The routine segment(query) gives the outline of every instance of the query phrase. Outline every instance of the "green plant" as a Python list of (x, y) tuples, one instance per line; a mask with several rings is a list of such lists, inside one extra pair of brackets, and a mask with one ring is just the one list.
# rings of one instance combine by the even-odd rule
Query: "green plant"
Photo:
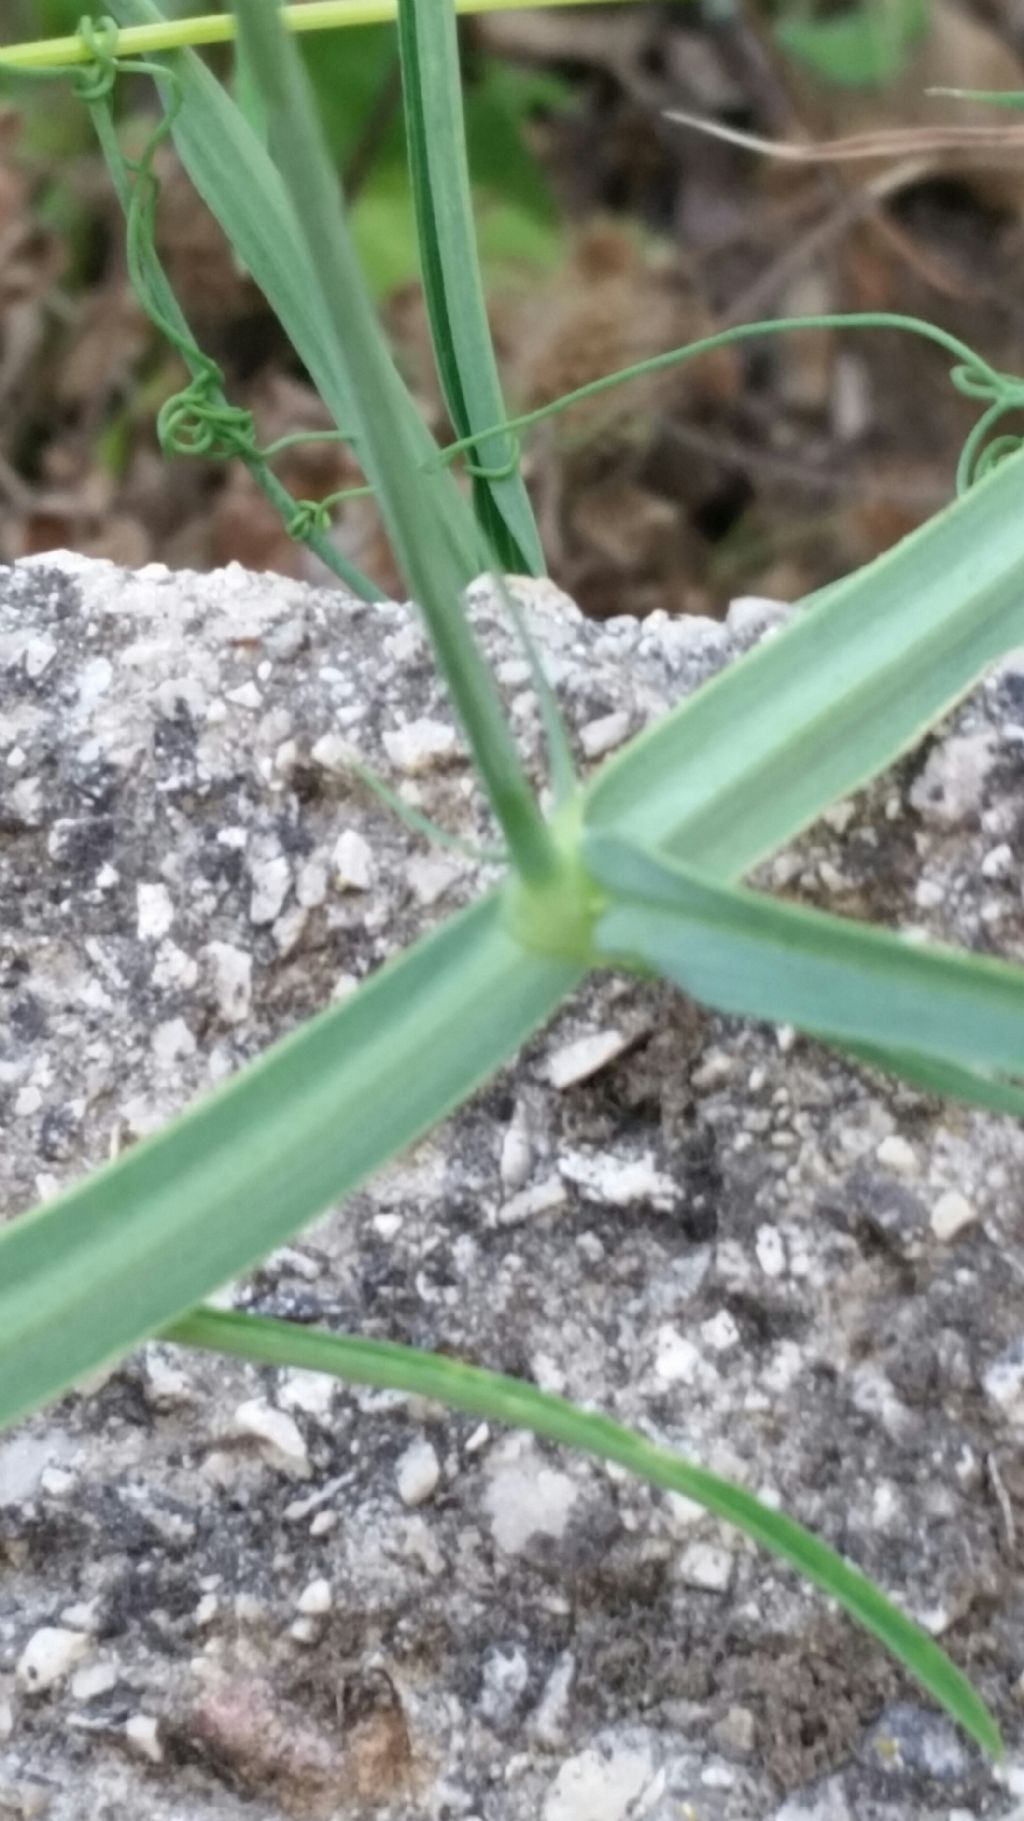
[(787, 0), (774, 27), (775, 40), (786, 54), (828, 82), (840, 88), (881, 88), (899, 76), (930, 28), (928, 0), (857, 0), (838, 13), (807, 0)]
[[(779, 903), (736, 884), (753, 865), (911, 745), (1002, 651), (1024, 642), (1024, 533), (1017, 508), (1024, 457), (990, 432), (1023, 391), (950, 336), (924, 323), (888, 316), (818, 320), (925, 335), (955, 358), (957, 383), (987, 406), (961, 466), (961, 498), (891, 553), (809, 602), (782, 633), (722, 675), (582, 784), (574, 774), (567, 734), (535, 664), (550, 749), (554, 812), (546, 819), (528, 782), (460, 598), (469, 580), (500, 558), (539, 568), (540, 550), (516, 463), (516, 436), (553, 406), (507, 424), (482, 312), (460, 127), (454, 13), (421, 0), (399, 0), (414, 191), (437, 362), (460, 441), (444, 452), (432, 442), (397, 374), (370, 305), (304, 76), (272, 0), (239, 0), (235, 17), (260, 130), (186, 46), (190, 25), (167, 26), (150, 0), (114, 0), (118, 24), (84, 27), (70, 54), (126, 214), (130, 272), (139, 296), (187, 360), (192, 383), (161, 415), (165, 447), (239, 454), (281, 506), (296, 535), (323, 537), (322, 515), (275, 492), (271, 450), (256, 447), (251, 421), (226, 403), (218, 370), (196, 346), (154, 252), (155, 145), (170, 130), (187, 170), (273, 307), (364, 469), (427, 627), (508, 855), (505, 881), (153, 1138), (0, 1234), (0, 1423), (9, 1423), (155, 1331), (178, 1343), (329, 1371), (351, 1381), (411, 1389), (609, 1459), (702, 1503), (795, 1566), (878, 1636), (984, 1748), (999, 1751), (999, 1732), (985, 1705), (944, 1653), (859, 1573), (793, 1522), (731, 1485), (607, 1421), (514, 1380), (402, 1347), (204, 1309), (202, 1298), (261, 1257), (461, 1102), (597, 967), (660, 973), (713, 1007), (791, 1022), (858, 1057), (936, 1090), (1019, 1115), (1024, 1103), (1024, 971), (986, 958), (908, 945), (896, 935)], [(155, 76), (166, 112), (139, 163), (125, 161), (112, 123), (111, 90), (122, 68)], [(653, 369), (732, 340), (793, 325), (751, 324), (647, 363)], [(450, 464), (468, 453), (473, 505), (457, 486)], [(19, 68), (62, 60), (22, 51)]]

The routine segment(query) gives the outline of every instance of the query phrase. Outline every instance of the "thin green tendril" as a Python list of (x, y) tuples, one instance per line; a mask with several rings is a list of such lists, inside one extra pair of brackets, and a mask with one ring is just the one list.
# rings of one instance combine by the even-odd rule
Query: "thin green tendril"
[[(466, 474), (473, 479), (485, 482), (498, 482), (510, 477), (518, 472), (521, 454), (521, 443), (518, 437), (509, 431), (508, 436), (510, 455), (503, 465), (489, 466), (478, 464), (467, 456), (464, 465)], [(474, 447), (479, 438), (473, 438), (468, 447)]]
[(434, 460), (447, 464), (473, 450), (490, 436), (519, 433), (554, 415), (629, 381), (682, 365), (702, 355), (752, 338), (813, 328), (826, 330), (883, 329), (912, 333), (942, 348), (955, 359), (950, 378), (956, 389), (969, 398), (989, 401), (988, 407), (967, 440), (957, 466), (956, 487), (961, 494), (1023, 444), (1024, 436), (1005, 434), (989, 442), (992, 430), (1011, 411), (1024, 409), (1024, 379), (1001, 373), (955, 336), (921, 319), (892, 313), (847, 313), (785, 318), (741, 324), (606, 375), (551, 402), (449, 444)]
[(78, 37), (88, 52), (89, 62), (70, 72), (71, 87), (76, 98), (91, 106), (104, 102), (112, 93), (118, 77), (117, 49), (119, 30), (117, 23), (109, 16), (96, 20), (83, 17), (78, 28)]
[[(126, 215), (128, 276), (141, 305), (156, 328), (180, 356), (191, 374), (190, 383), (164, 403), (157, 417), (157, 438), (164, 454), (241, 459), (293, 534), (307, 542), (325, 564), (365, 599), (380, 599), (382, 592), (329, 541), (329, 503), (297, 502), (268, 467), (270, 457), (304, 441), (352, 441), (345, 432), (294, 433), (262, 449), (257, 442), (253, 414), (227, 401), (222, 370), (196, 343), (177, 304), (156, 250), (155, 232), (160, 183), (155, 171), (155, 157), (173, 130), (184, 101), (180, 80), (172, 68), (138, 59), (118, 58), (118, 26), (111, 18), (81, 20), (78, 35), (89, 59), (81, 66), (46, 70), (45, 76), (69, 79), (76, 95), (87, 104)], [(136, 161), (121, 151), (113, 121), (113, 92), (121, 72), (144, 75), (164, 85), (165, 109)]]

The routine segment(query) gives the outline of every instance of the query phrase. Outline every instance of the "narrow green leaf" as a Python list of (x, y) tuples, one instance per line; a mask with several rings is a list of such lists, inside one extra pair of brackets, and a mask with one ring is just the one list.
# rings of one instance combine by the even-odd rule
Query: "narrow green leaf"
[(179, 1316), (231, 1276), (245, 1270), (458, 1105), (542, 1023), (580, 978), (573, 967), (524, 955), (504, 931), (498, 900), (489, 898), (455, 918), (380, 971), (355, 997), (309, 1022), (172, 1124), (65, 1194), (0, 1231), (0, 1428)]
[[(468, 165), (456, 15), (448, 0), (399, 0), (399, 29), (409, 165), (416, 213), (421, 266), (437, 368), (449, 413), (459, 439), (487, 429), (506, 417), (481, 280)], [(518, 444), (510, 436), (491, 435), (475, 444), (474, 502), (497, 565), (508, 572), (545, 573), (544, 556), (518, 462)]]
[(643, 846), (664, 847), (705, 874), (738, 877), (806, 826), (833, 802), (863, 784), (921, 736), (975, 681), (989, 663), (1024, 641), (1024, 521), (1019, 510), (1024, 453), (1008, 459), (966, 494), (884, 556), (830, 589), (788, 624), (690, 698), (604, 766), (587, 794), (587, 824), (620, 830)]
[(1024, 1074), (1024, 970), (992, 959), (910, 942), (889, 932), (707, 880), (609, 833), (584, 836), (582, 858), (589, 872), (609, 895), (609, 907), (598, 920), (594, 945), (609, 958), (635, 956), (696, 997), (724, 1012), (789, 1023), (832, 1039), (877, 1046), (897, 1057), (910, 1030), (915, 1052), (971, 1070)]
[(519, 1380), (398, 1344), (337, 1335), (262, 1318), (200, 1310), (173, 1327), (168, 1339), (247, 1359), (326, 1372), (352, 1383), (400, 1390), (527, 1431), (620, 1466), (656, 1486), (681, 1494), (734, 1526), (824, 1591), (890, 1650), (933, 1697), (987, 1752), (1000, 1757), (1003, 1742), (992, 1714), (942, 1649), (850, 1564), (788, 1516), (764, 1506), (755, 1496), (600, 1414), (588, 1412)]
[(468, 579), (464, 548), (479, 552), (470, 572), (489, 566), (469, 511), (450, 475), (439, 489), (440, 472), (423, 473), (423, 426), (386, 348), (363, 280), (303, 67), (272, 0), (249, 0), (236, 10), (239, 35), (264, 96), (271, 144), (323, 296), (337, 325), (337, 358), (344, 364), (356, 418), (360, 456), (414, 596), (419, 605), (493, 809), (506, 837), (513, 864), (526, 880), (541, 884), (558, 872), (559, 858), (526, 778), (491, 675), (476, 643), (460, 597)]
[(901, 1078), (912, 1086), (940, 1098), (959, 1100), (991, 1112), (1024, 1119), (1024, 1088), (938, 1058), (926, 1056), (904, 1049), (895, 1050), (860, 1044), (837, 1044), (838, 1048), (857, 1062)]

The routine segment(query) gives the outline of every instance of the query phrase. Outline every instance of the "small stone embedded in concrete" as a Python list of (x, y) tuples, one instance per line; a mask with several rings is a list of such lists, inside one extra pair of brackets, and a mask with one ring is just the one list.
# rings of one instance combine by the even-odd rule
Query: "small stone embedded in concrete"
[(364, 892), (371, 890), (374, 877), (373, 852), (367, 840), (357, 830), (349, 828), (343, 831), (336, 841), (332, 856), (332, 867), (335, 884), (341, 891)]
[(137, 930), (140, 940), (156, 941), (167, 935), (174, 922), (175, 913), (173, 901), (167, 886), (159, 882), (142, 882), (137, 887), (136, 893), (137, 905)]
[(159, 1722), (154, 1716), (140, 1712), (129, 1717), (125, 1724), (125, 1736), (130, 1750), (137, 1756), (154, 1765), (162, 1764), (165, 1754), (161, 1739)]
[(279, 1402), (286, 1409), (299, 1410), (321, 1422), (328, 1422), (332, 1414), (337, 1386), (336, 1381), (327, 1374), (295, 1368), (284, 1373), (277, 1394)]
[(463, 864), (452, 856), (440, 854), (414, 855), (406, 868), (406, 879), (417, 902), (427, 909), (439, 902), (450, 889), (463, 871)]
[(976, 1222), (978, 1215), (977, 1208), (958, 1190), (949, 1190), (942, 1194), (932, 1207), (930, 1219), (932, 1230), (938, 1239), (945, 1242), (951, 1241)]
[(305, 1587), (297, 1601), (297, 1609), (303, 1615), (309, 1617), (319, 1617), (327, 1614), (333, 1607), (333, 1592), (329, 1581), (322, 1577), (314, 1580)]
[(666, 1172), (657, 1169), (650, 1151), (631, 1157), (603, 1151), (590, 1154), (568, 1150), (559, 1158), (559, 1167), (564, 1178), (575, 1185), (587, 1199), (615, 1207), (626, 1207), (645, 1202), (667, 1211), (680, 1200), (681, 1186)]
[(726, 616), (726, 625), (730, 632), (740, 637), (760, 636), (785, 622), (793, 610), (788, 605), (765, 597), (749, 596), (736, 598), (730, 603)]
[(529, 1177), (533, 1161), (533, 1146), (527, 1110), (523, 1101), (518, 1101), (512, 1119), (506, 1128), (502, 1140), (499, 1167), (502, 1183), (507, 1190), (514, 1192), (523, 1188)]
[(547, 1078), (555, 1090), (562, 1091), (592, 1077), (623, 1053), (628, 1043), (627, 1037), (619, 1030), (609, 1029), (591, 1033), (563, 1046), (550, 1055), (547, 1060)]
[(911, 1177), (919, 1175), (920, 1167), (916, 1152), (908, 1142), (897, 1134), (891, 1134), (881, 1141), (876, 1150), (877, 1161), (885, 1168), (900, 1176)]
[(405, 1505), (415, 1507), (429, 1500), (436, 1490), (440, 1480), (440, 1463), (434, 1446), (426, 1439), (419, 1439), (411, 1444), (399, 1458), (396, 1469), (396, 1477), (399, 1496)]
[(664, 1384), (692, 1383), (701, 1370), (701, 1356), (699, 1350), (690, 1339), (673, 1326), (665, 1325), (658, 1330), (655, 1337), (654, 1374)]
[(495, 1541), (505, 1554), (516, 1555), (527, 1551), (531, 1538), (539, 1535), (557, 1539), (563, 1537), (579, 1495), (579, 1488), (566, 1473), (546, 1465), (534, 1448), (515, 1451), (511, 1458), (498, 1456), (492, 1461), (489, 1478), (483, 1497), (484, 1506), (489, 1516)]
[(252, 1000), (252, 954), (236, 945), (221, 941), (210, 941), (203, 949), (202, 958), (208, 972), (214, 1000), (221, 1020), (225, 1025), (243, 1024), (250, 1015)]
[(252, 886), (249, 911), (250, 921), (257, 926), (271, 925), (280, 915), (291, 886), (291, 869), (288, 859), (282, 854), (254, 860), (250, 867)]
[(740, 1339), (740, 1331), (734, 1317), (726, 1310), (720, 1310), (702, 1324), (700, 1329), (701, 1339), (708, 1348), (717, 1353), (724, 1353), (735, 1347)]
[(0, 1443), (0, 1508), (17, 1506), (31, 1499), (40, 1486), (43, 1474), (53, 1458), (55, 1449), (50, 1437), (17, 1433)]
[(329, 880), (328, 869), (321, 859), (311, 859), (299, 868), (296, 878), (295, 893), (298, 905), (304, 909), (314, 909), (325, 903), (328, 895)]
[(182, 1355), (151, 1343), (144, 1349), (143, 1358), (144, 1389), (147, 1401), (154, 1409), (162, 1411), (188, 1405), (194, 1402), (196, 1394), (193, 1384), (181, 1364)]
[(558, 1175), (547, 1178), (522, 1190), (500, 1206), (497, 1212), (497, 1223), (502, 1226), (515, 1226), (557, 1210), (567, 1205), (569, 1197), (564, 1183)]
[(755, 1253), (759, 1266), (768, 1278), (777, 1278), (782, 1276), (786, 1269), (786, 1250), (782, 1234), (777, 1227), (764, 1223), (758, 1229), (755, 1238)]
[(627, 712), (618, 710), (584, 725), (580, 731), (580, 743), (586, 757), (593, 761), (623, 744), (629, 734), (630, 718)]
[(113, 1690), (120, 1678), (119, 1666), (111, 1662), (102, 1661), (92, 1664), (87, 1664), (75, 1670), (71, 1677), (70, 1692), (75, 1700), (86, 1703), (99, 1698)]
[(642, 1812), (637, 1806), (654, 1775), (655, 1765), (649, 1747), (632, 1747), (625, 1743), (587, 1749), (578, 1753), (563, 1764), (544, 1802), (543, 1821), (623, 1821)]
[(977, 816), (979, 804), (983, 801), (986, 779), (997, 757), (998, 743), (991, 733), (985, 732), (958, 735), (944, 739), (935, 747), (909, 793), (910, 803), (926, 823), (942, 829), (961, 827)]
[(91, 1651), (91, 1640), (79, 1631), (58, 1627), (39, 1628), (31, 1637), (18, 1658), (16, 1672), (19, 1685), (28, 1694), (44, 1693), (64, 1681)]
[(755, 1715), (750, 1709), (739, 1705), (732, 1705), (711, 1730), (711, 1738), (717, 1749), (730, 1756), (747, 1757), (754, 1751), (757, 1740), (757, 1728)]
[(996, 880), (1009, 878), (1015, 870), (1015, 860), (1012, 848), (1005, 842), (994, 846), (984, 857), (981, 864), (981, 871), (984, 878)]
[(232, 1434), (257, 1443), (264, 1458), (269, 1464), (294, 1477), (307, 1478), (311, 1471), (308, 1450), (302, 1434), (293, 1418), (271, 1405), (264, 1398), (245, 1401), (236, 1409), (232, 1424)]
[(677, 1570), (680, 1579), (689, 1586), (709, 1591), (724, 1592), (730, 1584), (734, 1567), (734, 1558), (731, 1552), (723, 1546), (707, 1542), (695, 1541), (684, 1550), (678, 1559)]
[(331, 732), (322, 736), (313, 744), (310, 757), (317, 767), (335, 776), (347, 776), (352, 774), (352, 760), (356, 756), (351, 743), (335, 732)]
[(527, 1653), (518, 1643), (504, 1642), (491, 1645), (486, 1652), (482, 1668), (481, 1689), (477, 1704), (481, 1714), (491, 1725), (506, 1726), (513, 1721), (528, 1684), (530, 1671)]
[(1024, 1425), (1024, 1339), (1018, 1339), (997, 1356), (982, 1374), (982, 1383), (986, 1395), (1016, 1427)]
[(383, 743), (389, 757), (398, 769), (409, 775), (416, 775), (433, 770), (439, 765), (448, 761), (456, 751), (457, 739), (454, 728), (447, 724), (426, 718), (410, 721), (400, 728), (384, 732)]
[(196, 1039), (183, 1018), (174, 1018), (155, 1025), (150, 1038), (150, 1047), (155, 1061), (163, 1067), (172, 1067), (182, 1060), (195, 1054), (197, 1047)]

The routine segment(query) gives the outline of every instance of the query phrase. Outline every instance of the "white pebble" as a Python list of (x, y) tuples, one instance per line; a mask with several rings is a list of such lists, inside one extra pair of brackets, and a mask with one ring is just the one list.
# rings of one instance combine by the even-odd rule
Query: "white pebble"
[(515, 1194), (499, 1208), (496, 1218), (499, 1225), (514, 1226), (565, 1206), (568, 1201), (568, 1193), (561, 1177), (554, 1175)]
[(919, 1173), (919, 1165), (916, 1153), (908, 1142), (898, 1135), (892, 1134), (882, 1140), (876, 1150), (876, 1159), (885, 1168), (898, 1175), (912, 1177)]
[(563, 1763), (544, 1803), (543, 1821), (626, 1821), (626, 1817), (642, 1813), (641, 1800), (655, 1772), (650, 1749), (618, 1745), (608, 1749), (589, 1747)]
[(669, 1324), (658, 1329), (655, 1339), (654, 1375), (664, 1384), (691, 1383), (699, 1373), (701, 1361), (698, 1350), (691, 1340)]
[(315, 908), (325, 903), (328, 892), (328, 871), (322, 860), (312, 859), (305, 862), (299, 869), (296, 880), (296, 898), (299, 906), (305, 909)]
[(285, 855), (278, 855), (267, 859), (254, 862), (251, 867), (252, 892), (249, 910), (250, 919), (256, 926), (265, 926), (275, 922), (282, 910), (291, 885), (291, 868)]
[(44, 1692), (62, 1682), (90, 1651), (91, 1641), (80, 1632), (58, 1627), (43, 1627), (35, 1632), (26, 1645), (17, 1663), (16, 1674), (19, 1685), (28, 1693)]
[(343, 891), (365, 892), (371, 888), (374, 876), (374, 863), (372, 850), (366, 839), (356, 829), (345, 829), (339, 837), (333, 850), (332, 861), (335, 884)]
[(505, 1453), (492, 1458), (489, 1481), (483, 1500), (497, 1545), (506, 1554), (517, 1555), (529, 1552), (534, 1538), (539, 1534), (556, 1539), (563, 1537), (579, 1495), (579, 1488), (567, 1474), (546, 1465), (541, 1455), (531, 1446), (512, 1442), (512, 1459)]
[(456, 746), (456, 735), (452, 726), (425, 718), (408, 723), (404, 727), (383, 734), (383, 744), (393, 763), (406, 774), (413, 775), (430, 770), (452, 756)]
[(320, 1421), (327, 1421), (332, 1416), (336, 1382), (329, 1374), (296, 1368), (288, 1371), (283, 1376), (278, 1393), (280, 1404), (286, 1408), (301, 1411)]
[(725, 1591), (728, 1587), (732, 1576), (733, 1566), (733, 1555), (722, 1546), (703, 1542), (694, 1542), (683, 1551), (678, 1564), (678, 1573), (684, 1583), (695, 1588), (711, 1591)]
[(413, 856), (406, 865), (406, 879), (418, 903), (427, 908), (438, 902), (459, 876), (463, 869), (459, 861), (450, 856), (429, 854)]
[(559, 1166), (563, 1177), (577, 1186), (588, 1200), (620, 1208), (644, 1202), (663, 1210), (672, 1209), (679, 1200), (680, 1190), (675, 1180), (666, 1173), (657, 1170), (650, 1152), (633, 1157), (617, 1157), (612, 1153), (595, 1151), (594, 1153), (568, 1152), (560, 1159)]
[(519, 1101), (503, 1137), (500, 1159), (500, 1177), (505, 1188), (513, 1192), (524, 1187), (529, 1177), (533, 1160), (533, 1149), (527, 1112), (523, 1103)]
[(290, 1416), (272, 1406), (264, 1399), (252, 1399), (238, 1406), (234, 1414), (232, 1432), (236, 1435), (257, 1442), (264, 1457), (268, 1463), (295, 1477), (308, 1478), (311, 1470), (306, 1444), (296, 1423)]
[(950, 1190), (940, 1196), (931, 1211), (930, 1223), (934, 1234), (940, 1241), (949, 1242), (978, 1219), (977, 1211), (970, 1201), (959, 1191)]
[(778, 1278), (785, 1272), (786, 1264), (785, 1246), (779, 1229), (769, 1224), (763, 1224), (758, 1228), (755, 1240), (755, 1253), (761, 1269), (767, 1277)]
[(427, 1501), (434, 1494), (440, 1479), (440, 1464), (436, 1451), (428, 1440), (422, 1439), (411, 1444), (400, 1457), (397, 1465), (396, 1476), (399, 1495), (405, 1506), (414, 1507)]
[(627, 1037), (618, 1030), (611, 1029), (589, 1034), (553, 1052), (547, 1059), (546, 1070), (548, 1081), (557, 1090), (562, 1091), (592, 1076), (621, 1054), (627, 1046)]
[(159, 1735), (159, 1723), (155, 1717), (141, 1712), (129, 1717), (125, 1724), (125, 1736), (129, 1746), (134, 1754), (154, 1764), (160, 1764), (164, 1757), (164, 1751)]
[(730, 604), (725, 617), (725, 623), (729, 631), (741, 637), (751, 634), (762, 634), (769, 629), (782, 623), (790, 614), (792, 610), (789, 606), (763, 597), (738, 597)]
[(157, 940), (168, 934), (174, 920), (174, 907), (168, 887), (161, 883), (142, 882), (138, 885), (136, 894), (137, 910), (137, 933), (140, 940)]
[(88, 1702), (99, 1698), (113, 1689), (119, 1680), (119, 1670), (115, 1664), (108, 1662), (100, 1662), (83, 1666), (75, 1671), (71, 1679), (70, 1688), (72, 1696), (77, 1701)]
[(333, 1593), (329, 1582), (323, 1578), (318, 1578), (308, 1584), (297, 1600), (297, 1608), (300, 1613), (308, 1617), (322, 1616), (329, 1612), (333, 1605)]
[(1013, 1343), (996, 1358), (983, 1374), (982, 1383), (986, 1394), (1014, 1424), (1024, 1424), (1024, 1341), (1019, 1340)]
[(998, 742), (993, 734), (985, 732), (952, 737), (934, 748), (924, 768), (909, 792), (910, 803), (926, 823), (945, 829), (961, 826), (976, 816), (983, 802), (988, 775), (998, 755)]
[(736, 1345), (740, 1337), (739, 1329), (732, 1315), (726, 1310), (721, 1310), (701, 1324), (700, 1332), (704, 1341), (713, 1351), (721, 1353), (729, 1350)]
[(224, 1023), (234, 1025), (242, 1022), (249, 1016), (252, 994), (252, 957), (248, 952), (226, 942), (212, 941), (206, 945), (202, 952), (209, 974), (213, 996), (221, 1019)]
[(984, 857), (981, 864), (982, 875), (989, 879), (1003, 879), (1009, 877), (1014, 869), (1014, 856), (1011, 847), (1006, 843), (1001, 843), (991, 849)]
[(619, 710), (586, 724), (580, 731), (580, 742), (586, 757), (595, 759), (620, 746), (628, 735), (630, 722), (629, 713)]

